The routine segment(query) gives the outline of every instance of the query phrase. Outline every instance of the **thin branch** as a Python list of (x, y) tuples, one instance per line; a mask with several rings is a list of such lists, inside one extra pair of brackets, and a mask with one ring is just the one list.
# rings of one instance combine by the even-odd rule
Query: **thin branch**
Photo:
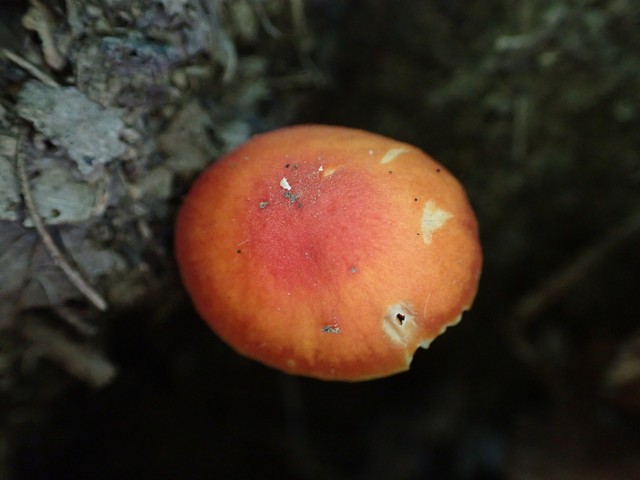
[(254, 11), (257, 15), (262, 27), (265, 31), (269, 35), (274, 38), (279, 38), (282, 36), (282, 32), (274, 25), (269, 17), (261, 0), (250, 0)]
[(237, 72), (238, 66), (238, 57), (235, 45), (230, 37), (226, 32), (223, 27), (220, 19), (222, 7), (222, 0), (215, 0), (211, 2), (201, 0), (198, 5), (208, 21), (209, 31), (209, 47), (211, 58), (218, 61), (222, 64), (223, 69), (222, 82), (228, 85), (234, 78)]
[(107, 301), (94, 289), (88, 283), (77, 270), (72, 267), (58, 248), (45, 227), (32, 195), (26, 170), (25, 162), (24, 158), (21, 154), (22, 139), (23, 135), (21, 134), (16, 148), (15, 157), (18, 175), (22, 193), (28, 213), (32, 221), (34, 226), (40, 237), (45, 249), (57, 266), (61, 269), (76, 288), (97, 308), (104, 312), (107, 308)]
[(511, 339), (519, 355), (530, 361), (534, 360), (536, 356), (531, 345), (526, 341), (524, 333), (528, 326), (546, 310), (555, 304), (569, 292), (575, 285), (589, 274), (591, 270), (611, 255), (615, 250), (635, 236), (640, 235), (640, 211), (636, 211), (609, 231), (601, 238), (592, 243), (574, 257), (572, 261), (530, 292), (522, 297), (516, 304), (511, 313)]
[(4, 56), (25, 70), (45, 85), (56, 88), (60, 86), (55, 80), (39, 68), (18, 55), (3, 47), (0, 51)]
[(27, 353), (39, 357), (43, 357), (55, 362), (71, 374), (96, 388), (104, 387), (114, 379), (117, 373), (116, 368), (109, 359), (89, 346), (78, 343), (55, 329), (48, 327), (44, 323), (33, 320), (26, 323), (22, 331), (23, 335), (32, 343)]

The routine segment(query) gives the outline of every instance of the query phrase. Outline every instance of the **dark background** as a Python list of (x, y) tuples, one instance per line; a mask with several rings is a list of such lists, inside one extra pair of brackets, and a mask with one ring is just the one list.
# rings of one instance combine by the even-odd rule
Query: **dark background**
[[(448, 167), (466, 187), (479, 219), (485, 262), (477, 300), (461, 323), (415, 356), (410, 372), (366, 383), (329, 383), (287, 376), (235, 355), (198, 319), (180, 285), (171, 253), (172, 222), (181, 197), (198, 171), (172, 171), (170, 195), (142, 199), (151, 236), (109, 236), (100, 244), (127, 258), (127, 279), (135, 278), (140, 294), (123, 300), (117, 293), (122, 271), (95, 280), (112, 304), (107, 314), (94, 313), (79, 296), (59, 302), (85, 318), (100, 334), (82, 335), (65, 324), (55, 299), (36, 305), (22, 305), (15, 291), (1, 291), (0, 301), (21, 305), (2, 329), (2, 475), (10, 480), (146, 478), (215, 479), (640, 479), (640, 315), (640, 9), (635, 1), (487, 0), (477, 1), (410, 1), (208, 2), (221, 33), (213, 47), (196, 46), (196, 7), (170, 9), (165, 2), (79, 2), (83, 30), (65, 54), (69, 63), (57, 70), (41, 60), (41, 68), (63, 85), (76, 85), (92, 99), (127, 111), (127, 125), (141, 133), (124, 173), (135, 182), (150, 169), (169, 164), (172, 152), (156, 139), (170, 128), (178, 107), (196, 99), (211, 123), (203, 132), (215, 149), (209, 160), (232, 147), (238, 136), (297, 122), (327, 123), (363, 128), (418, 145)], [(141, 77), (102, 96), (79, 77), (81, 45), (107, 35), (128, 39), (134, 32), (139, 51), (120, 53), (119, 63)], [(101, 354), (118, 373), (98, 389), (53, 354), (34, 355), (33, 340), (25, 326), (35, 321)], [(0, 10), (0, 41), (25, 56), (41, 48), (41, 37), (19, 26), (28, 2), (12, 1)], [(14, 132), (26, 122), (14, 113), (20, 89), (29, 76), (12, 62), (1, 59), (2, 132)], [(150, 89), (144, 43), (179, 45), (182, 55), (163, 64)], [(176, 95), (172, 73), (186, 66), (212, 65), (207, 77), (192, 76)], [(46, 1), (60, 37), (70, 28), (68, 3)], [(105, 216), (125, 232), (129, 222), (116, 223), (131, 205), (114, 200)], [(232, 68), (224, 42), (232, 42), (240, 68), (225, 81)], [(105, 33), (90, 14), (92, 5), (102, 11), (111, 30)], [(98, 226), (103, 218), (86, 225), (49, 227), (54, 233)], [(95, 62), (108, 78), (116, 62)], [(48, 153), (63, 155), (53, 141)], [(38, 143), (29, 124), (28, 142)], [(160, 36), (158, 26), (176, 36)], [(16, 225), (2, 222), (5, 233)]]

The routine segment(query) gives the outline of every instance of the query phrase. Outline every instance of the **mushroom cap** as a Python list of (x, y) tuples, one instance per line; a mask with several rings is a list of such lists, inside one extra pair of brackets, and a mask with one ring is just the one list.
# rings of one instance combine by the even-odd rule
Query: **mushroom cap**
[(442, 166), (416, 147), (375, 134), (350, 128), (312, 125), (285, 128), (256, 136), (209, 167), (194, 183), (179, 213), (175, 237), (176, 254), (181, 276), (199, 314), (221, 338), (242, 354), (289, 373), (329, 380), (357, 381), (381, 377), (407, 370), (417, 347), (427, 347), (431, 341), (459, 319), (471, 305), (476, 294), (482, 261), (476, 218), (460, 183)]

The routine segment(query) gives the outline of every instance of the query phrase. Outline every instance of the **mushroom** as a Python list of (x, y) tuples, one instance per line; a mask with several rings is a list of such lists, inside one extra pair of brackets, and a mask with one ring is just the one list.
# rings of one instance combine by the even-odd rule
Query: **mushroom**
[(349, 128), (303, 124), (256, 136), (212, 165), (196, 180), (179, 211), (175, 236), (176, 256), (183, 281), (200, 315), (218, 335), (240, 353), (288, 373), (328, 380), (356, 381), (377, 378), (407, 370), (418, 347), (426, 347), (471, 306), (477, 290), (482, 261), (476, 218), (461, 185), (444, 167), (413, 146), (372, 133)]

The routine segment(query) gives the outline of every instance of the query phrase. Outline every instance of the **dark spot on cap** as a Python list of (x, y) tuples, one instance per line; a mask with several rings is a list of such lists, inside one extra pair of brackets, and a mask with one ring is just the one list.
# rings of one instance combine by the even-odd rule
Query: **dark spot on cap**
[(341, 333), (340, 327), (336, 325), (326, 325), (322, 327), (321, 332), (324, 333), (328, 333), (337, 334)]

